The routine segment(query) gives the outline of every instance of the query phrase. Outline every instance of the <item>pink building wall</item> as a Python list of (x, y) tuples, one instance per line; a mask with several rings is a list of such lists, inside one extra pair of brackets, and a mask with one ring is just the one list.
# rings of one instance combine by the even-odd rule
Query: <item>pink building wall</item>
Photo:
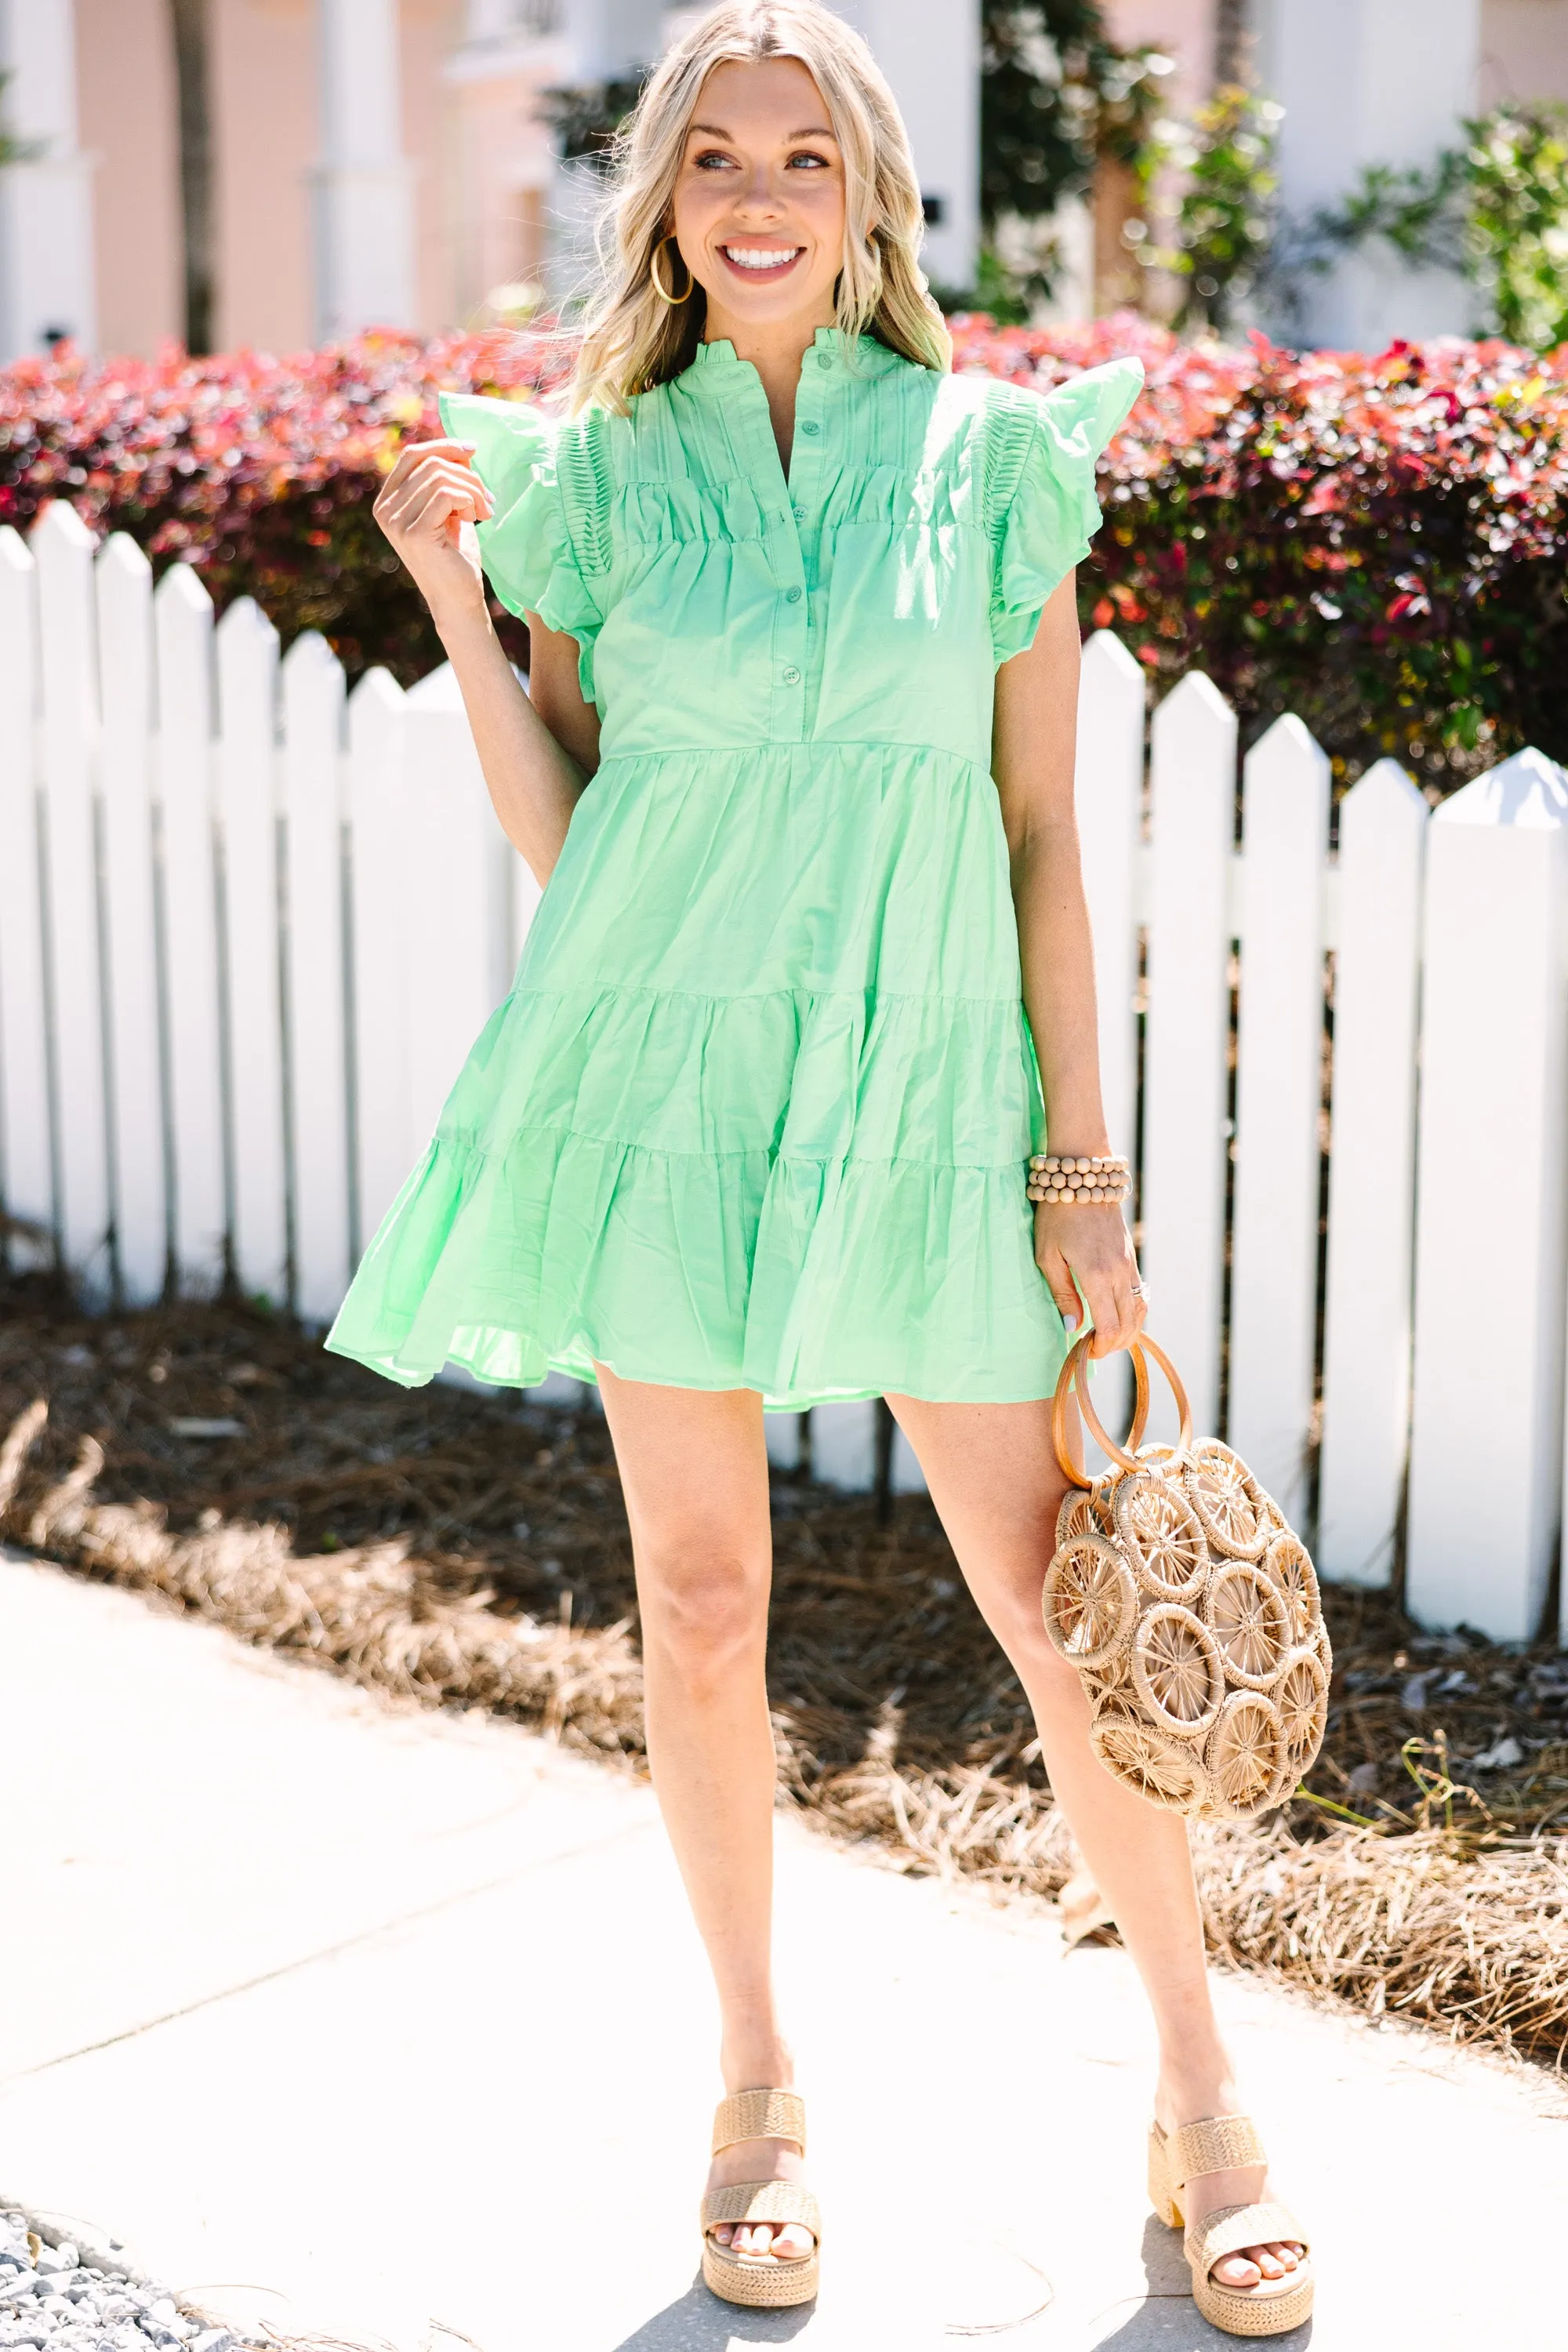
[[(312, 170), (319, 153), (315, 0), (213, 0), (210, 60), (214, 138), (216, 308), (215, 332), (218, 348), (304, 349), (314, 337)], [(166, 0), (76, 0), (80, 141), (94, 159), (93, 204), (102, 349), (150, 355), (163, 340), (183, 334), (184, 305), (176, 88)], [(464, 240), (454, 162), (461, 151), (454, 94), (443, 68), (462, 31), (462, 0), (400, 0), (405, 149), (416, 165), (416, 324), (430, 332), (453, 321), (463, 306), (459, 264)], [(482, 214), (496, 202), (487, 187), (468, 191)]]
[(1213, 78), (1215, 0), (1107, 0), (1104, 17), (1112, 37), (1124, 47), (1149, 46), (1172, 58), (1175, 70), (1163, 84), (1163, 99), (1168, 112), (1184, 113), (1208, 97)]
[(454, 135), (454, 94), (445, 74), (446, 63), (463, 35), (463, 0), (401, 0), (400, 47), (404, 152), (415, 163), (415, 286), (417, 324), (432, 332), (456, 322), (458, 300), (456, 259), (460, 226), (453, 199), (454, 162), (461, 145)]
[(213, 0), (212, 70), (217, 233), (216, 336), (219, 349), (246, 346), (282, 352), (310, 346), (313, 334), (310, 170), (318, 153), (317, 67), (314, 0)]
[(1486, 0), (1483, 7), (1480, 106), (1484, 110), (1508, 99), (1552, 99), (1568, 101), (1568, 0)]
[[(319, 154), (315, 0), (211, 0), (216, 212), (217, 342), (283, 351), (306, 347), (313, 337), (312, 170)], [(533, 117), (534, 90), (523, 74), (455, 79), (449, 63), (462, 37), (464, 0), (400, 0), (404, 152), (415, 165), (416, 324), (426, 331), (473, 320), (490, 289), (536, 269), (550, 172), (549, 137)], [(148, 353), (182, 329), (183, 299), (174, 79), (166, 0), (76, 0), (80, 142), (95, 163), (92, 205), (102, 348)], [(1568, 0), (1485, 0), (1479, 105), (1506, 97), (1568, 97)], [(1105, 0), (1108, 26), (1119, 41), (1159, 47), (1177, 67), (1162, 93), (1169, 111), (1184, 113), (1208, 95), (1213, 75), (1215, 0)], [(906, 0), (909, 6), (946, 5), (946, 0)]]
[(80, 144), (93, 160), (92, 210), (100, 343), (105, 351), (152, 353), (160, 341), (183, 333), (184, 300), (175, 90), (166, 0), (77, 0), (78, 93)]

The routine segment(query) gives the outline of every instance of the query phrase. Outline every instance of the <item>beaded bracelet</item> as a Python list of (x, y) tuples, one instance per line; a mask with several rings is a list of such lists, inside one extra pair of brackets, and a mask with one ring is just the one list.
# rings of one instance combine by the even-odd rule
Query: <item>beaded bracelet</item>
[(1130, 1161), (1120, 1155), (1088, 1157), (1033, 1155), (1028, 1163), (1027, 1195), (1031, 1202), (1067, 1204), (1102, 1202), (1114, 1205), (1125, 1202), (1131, 1194)]

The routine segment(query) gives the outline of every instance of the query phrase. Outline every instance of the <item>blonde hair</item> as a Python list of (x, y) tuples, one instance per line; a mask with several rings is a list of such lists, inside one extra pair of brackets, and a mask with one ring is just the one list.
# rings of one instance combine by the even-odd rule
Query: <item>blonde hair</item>
[[(588, 299), (571, 396), (574, 410), (596, 403), (621, 411), (634, 395), (675, 377), (690, 362), (705, 320), (706, 299), (694, 284), (690, 301), (673, 307), (658, 299), (651, 278), (655, 252), (666, 232), (689, 124), (707, 74), (721, 62), (794, 58), (807, 67), (823, 96), (846, 170), (845, 256), (836, 291), (836, 323), (848, 339), (868, 332), (915, 364), (942, 372), (951, 365), (951, 341), (918, 261), (923, 212), (910, 147), (896, 102), (863, 37), (817, 0), (741, 0), (716, 7), (673, 45), (652, 74), (616, 145), (611, 185), (596, 233), (602, 280)], [(671, 255), (663, 256), (667, 287), (677, 282)]]

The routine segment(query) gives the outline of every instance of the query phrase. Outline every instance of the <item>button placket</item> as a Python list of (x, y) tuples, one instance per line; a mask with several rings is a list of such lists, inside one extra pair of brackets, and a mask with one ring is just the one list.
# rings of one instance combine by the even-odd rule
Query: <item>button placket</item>
[[(804, 739), (806, 688), (809, 671), (810, 606), (806, 589), (803, 525), (809, 523), (813, 509), (812, 462), (821, 446), (821, 419), (805, 411), (812, 404), (807, 396), (818, 389), (804, 367), (797, 393), (795, 426), (789, 477), (792, 529), (787, 537), (790, 575), (783, 582), (775, 633), (779, 654), (779, 682), (787, 694), (791, 734), (797, 740)], [(817, 353), (818, 367), (826, 354)]]

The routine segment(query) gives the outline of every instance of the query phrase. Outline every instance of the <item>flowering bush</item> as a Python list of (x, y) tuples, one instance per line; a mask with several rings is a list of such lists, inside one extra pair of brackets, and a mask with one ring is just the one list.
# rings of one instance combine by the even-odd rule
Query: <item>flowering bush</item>
[(1148, 371), (1148, 387), (1101, 468), (1107, 525), (1080, 579), (1084, 624), (1114, 628), (1161, 683), (1201, 667), (1240, 709), (1249, 737), (1285, 709), (1299, 711), (1349, 781), (1379, 752), (1393, 752), (1439, 792), (1527, 741), (1568, 759), (1568, 346), (1545, 359), (1498, 342), (1396, 343), (1379, 356), (1283, 351), (1255, 335), (1245, 348), (1186, 347), (1142, 320), (1124, 316), (1073, 330), (994, 330), (986, 320), (955, 320), (956, 364), (1044, 387), (1118, 351), (1137, 351)]
[[(1568, 759), (1568, 350), (1542, 360), (1498, 342), (1395, 345), (1377, 357), (1179, 342), (1165, 331), (1131, 314), (1081, 327), (999, 329), (984, 317), (955, 319), (955, 365), (1046, 388), (1121, 351), (1143, 358), (1149, 387), (1101, 466), (1107, 526), (1080, 577), (1084, 625), (1114, 628), (1163, 688), (1191, 667), (1204, 667), (1239, 708), (1249, 737), (1284, 709), (1299, 710), (1348, 779), (1386, 750), (1440, 791), (1525, 741)], [(554, 389), (570, 367), (570, 346), (542, 331), (416, 341), (384, 333), (282, 363), (247, 353), (218, 359), (87, 362), (68, 351), (0, 371), (0, 520), (24, 527), (48, 499), (68, 496), (96, 530), (128, 530), (157, 563), (193, 562), (220, 604), (251, 593), (287, 637), (308, 626), (325, 632), (353, 675), (379, 661), (410, 682), (441, 658), (423, 605), (373, 523), (373, 497), (403, 441), (437, 430), (436, 394), (447, 386), (528, 397)]]
[[(95, 531), (127, 530), (162, 570), (171, 560), (193, 562), (221, 609), (241, 594), (255, 596), (288, 640), (307, 627), (323, 631), (353, 675), (383, 662), (407, 684), (440, 662), (441, 651), (422, 601), (373, 520), (371, 506), (404, 441), (438, 433), (437, 392), (449, 388), (521, 395), (553, 387), (570, 371), (571, 349), (552, 335), (498, 332), (426, 342), (385, 332), (280, 362), (251, 352), (193, 360), (173, 346), (155, 360), (86, 361), (70, 347), (0, 370), (0, 521), (25, 529), (42, 504), (67, 496)], [(501, 616), (519, 652), (527, 634)]]

